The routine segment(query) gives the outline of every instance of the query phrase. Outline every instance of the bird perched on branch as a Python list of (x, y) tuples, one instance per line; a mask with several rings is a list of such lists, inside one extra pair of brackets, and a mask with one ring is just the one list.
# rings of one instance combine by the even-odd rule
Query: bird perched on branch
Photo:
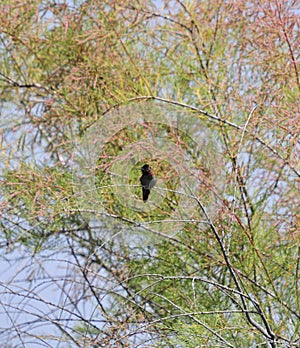
[(151, 168), (148, 164), (146, 164), (141, 168), (142, 174), (141, 178), (140, 176), (140, 181), (142, 186), (143, 200), (145, 202), (147, 201), (150, 193), (151, 188), (153, 188), (156, 183), (157, 180), (154, 175)]

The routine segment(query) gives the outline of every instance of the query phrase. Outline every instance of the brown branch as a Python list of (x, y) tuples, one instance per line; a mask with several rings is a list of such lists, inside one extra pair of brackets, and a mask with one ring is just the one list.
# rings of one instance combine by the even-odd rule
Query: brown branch
[[(242, 293), (242, 286), (238, 277), (235, 270), (232, 265), (223, 242), (222, 241), (216, 228), (206, 211), (203, 205), (199, 199), (195, 195), (194, 197), (210, 225), (211, 230), (215, 236), (218, 243), (229, 271), (238, 290), (238, 291)], [(275, 341), (276, 337), (269, 324), (258, 302), (251, 298), (251, 301), (257, 310), (264, 324), (265, 328), (263, 327), (251, 317), (248, 311), (247, 305), (245, 300), (243, 296), (240, 296), (243, 308), (246, 312), (246, 316), (250, 324), (252, 325), (266, 337), (272, 341), (271, 343), (272, 347), (276, 347)]]

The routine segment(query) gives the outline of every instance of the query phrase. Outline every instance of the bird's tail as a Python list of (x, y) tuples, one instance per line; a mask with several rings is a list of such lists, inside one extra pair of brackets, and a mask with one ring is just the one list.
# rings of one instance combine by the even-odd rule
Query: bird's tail
[(150, 189), (144, 188), (144, 187), (142, 188), (143, 194), (143, 200), (145, 203), (148, 199), (150, 193)]

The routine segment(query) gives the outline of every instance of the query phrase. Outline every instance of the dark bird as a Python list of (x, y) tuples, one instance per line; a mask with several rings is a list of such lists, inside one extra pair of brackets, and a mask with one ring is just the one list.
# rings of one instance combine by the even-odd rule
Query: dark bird
[(149, 196), (151, 188), (153, 188), (157, 181), (152, 171), (151, 167), (147, 164), (146, 164), (141, 168), (142, 174), (142, 175), (140, 178), (141, 186), (142, 184), (143, 201), (146, 202)]

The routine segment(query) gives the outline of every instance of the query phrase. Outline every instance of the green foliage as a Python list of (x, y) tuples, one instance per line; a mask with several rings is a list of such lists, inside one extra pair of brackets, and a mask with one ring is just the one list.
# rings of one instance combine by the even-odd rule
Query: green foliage
[[(5, 211), (3, 226), (9, 235), (9, 242), (15, 240), (37, 251), (42, 247), (46, 247), (48, 239), (52, 237), (56, 238), (73, 224), (80, 224), (79, 220), (69, 210), (76, 205), (76, 201), (73, 195), (72, 184), (72, 177), (71, 173), (54, 168), (35, 167), (22, 163), (18, 170), (10, 171), (4, 174), (3, 196), (7, 197), (7, 204), (4, 211)], [(7, 216), (11, 216), (11, 225), (10, 221)]]
[[(7, 345), (7, 338), (16, 337), (26, 346), (25, 336), (36, 344), (49, 344), (31, 328), (46, 318), (64, 333), (54, 338), (61, 341), (71, 340), (69, 346), (108, 346), (211, 347), (286, 347), (299, 345), (300, 316), (299, 187), (299, 94), (300, 88), (298, 58), (299, 39), (296, 2), (279, 0), (275, 2), (235, 1), (72, 1), (60, 2), (48, 0), (22, 1), (4, 0), (0, 5), (1, 199), (0, 210), (1, 246), (8, 252), (20, 245), (39, 256), (56, 241), (60, 250), (66, 250), (67, 256), (61, 260), (74, 267), (72, 281), (58, 286), (65, 299), (56, 304), (46, 300), (32, 287), (30, 276), (26, 302), (33, 298), (38, 299), (51, 308), (51, 317), (44, 313), (18, 325), (24, 307), (15, 315), (14, 299), (4, 303), (8, 294), (24, 296), (24, 291), (6, 284), (2, 304), (12, 325), (0, 341)], [(160, 113), (157, 104), (165, 106), (167, 117), (177, 106), (186, 117), (177, 120), (188, 125), (187, 131), (159, 122), (147, 121), (147, 114), (141, 116), (143, 123), (134, 122), (114, 131), (96, 157), (95, 187), (89, 187), (94, 201), (86, 200), (86, 211), (95, 202), (88, 219), (81, 208), (72, 170), (95, 170), (73, 167), (77, 143), (85, 137), (91, 127), (123, 106), (140, 105), (145, 101), (154, 116)], [(126, 163), (128, 151), (140, 152), (140, 141), (163, 143), (169, 141), (191, 161), (198, 185), (186, 195), (196, 205), (189, 217), (173, 224), (170, 233), (151, 232), (152, 225), (164, 226), (182, 206), (181, 179), (171, 153), (167, 159), (157, 151), (138, 159), (125, 174), (117, 170), (118, 162)], [(151, 194), (153, 209), (141, 210), (140, 166), (150, 164), (161, 183)], [(209, 134), (199, 128), (198, 120), (213, 136), (212, 147), (201, 141)], [(79, 311), (87, 305), (94, 306), (88, 318)], [(145, 244), (135, 238), (144, 234)], [(26, 315), (36, 313), (25, 308)], [(117, 222), (113, 227), (108, 217)], [(106, 233), (114, 238), (105, 240)]]

